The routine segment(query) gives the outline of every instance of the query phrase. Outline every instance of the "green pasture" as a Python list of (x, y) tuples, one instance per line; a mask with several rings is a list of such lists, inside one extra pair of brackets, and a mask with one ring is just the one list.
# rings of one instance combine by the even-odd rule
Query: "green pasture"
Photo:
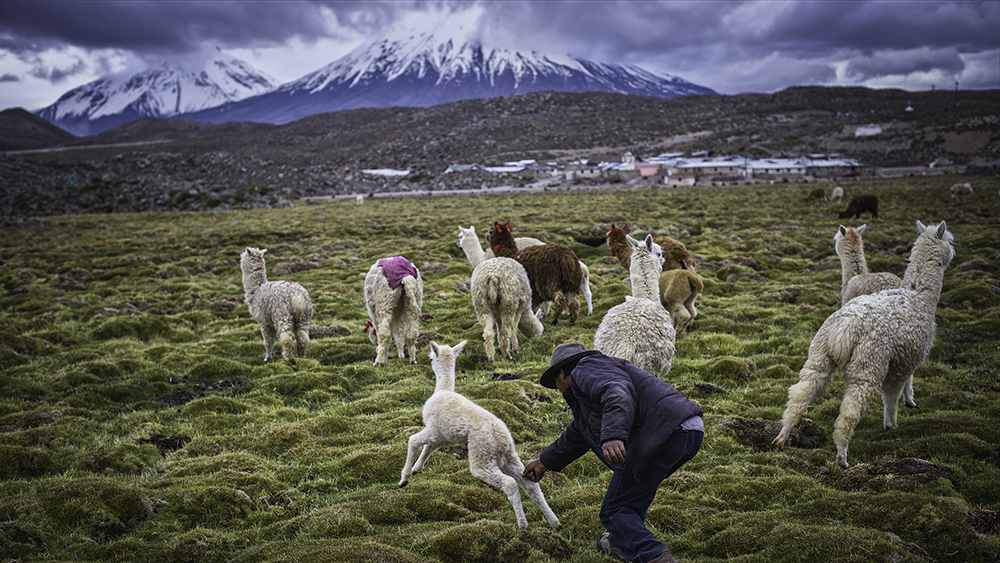
[[(526, 194), (324, 201), (271, 210), (43, 217), (44, 226), (0, 231), (0, 561), (397, 562), (609, 561), (593, 548), (602, 528), (597, 515), (610, 473), (592, 454), (543, 479), (542, 488), (564, 527), (554, 533), (524, 495), (530, 530), (520, 531), (506, 498), (470, 475), (464, 448), (439, 451), (404, 490), (397, 487), (409, 436), (421, 428), (421, 406), (434, 389), (426, 342), (469, 343), (458, 362), (457, 389), (507, 422), (525, 463), (556, 438), (571, 416), (560, 395), (536, 383), (555, 344), (574, 340), (590, 346), (603, 314), (630, 294), (627, 277), (601, 241), (610, 223), (680, 239), (697, 256), (705, 287), (692, 330), (679, 336), (669, 382), (704, 407), (707, 438), (699, 455), (663, 485), (648, 515), (649, 527), (686, 563), (858, 562), (981, 562), (1000, 560), (1000, 204), (998, 179), (937, 176), (847, 182), (845, 203), (804, 203), (809, 189), (826, 184), (555, 191)], [(831, 437), (843, 378), (835, 374), (825, 396), (812, 403), (791, 447), (768, 448), (816, 328), (840, 305), (840, 266), (832, 244), (837, 225), (869, 225), (863, 236), (870, 270), (903, 273), (918, 221), (948, 223), (958, 253), (945, 275), (933, 351), (914, 377), (916, 409), (901, 408), (899, 430), (883, 431), (881, 400), (874, 401), (850, 442), (849, 470), (838, 467)], [(474, 225), (482, 240), (493, 221), (512, 221), (516, 234), (569, 245), (590, 268), (595, 312), (569, 327), (566, 315), (534, 341), (523, 340), (518, 355), (488, 365), (468, 290), (471, 267), (457, 244), (458, 226)], [(239, 256), (245, 246), (266, 247), (269, 280), (293, 279), (310, 290), (315, 324), (330, 330), (311, 344), (306, 359), (263, 363), (263, 340), (243, 301)], [(394, 357), (377, 369), (364, 326), (363, 275), (378, 258), (405, 255), (421, 269), (425, 289), (418, 365)], [(849, 197), (874, 192), (881, 202), (880, 218), (837, 219)], [(949, 185), (970, 180), (976, 192), (965, 202), (950, 202)]]

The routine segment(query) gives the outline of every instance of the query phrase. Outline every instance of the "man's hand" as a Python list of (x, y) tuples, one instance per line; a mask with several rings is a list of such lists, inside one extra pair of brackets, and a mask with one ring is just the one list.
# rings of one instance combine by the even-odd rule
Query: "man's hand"
[(625, 461), (626, 453), (624, 442), (620, 440), (609, 440), (603, 444), (602, 451), (605, 458), (609, 463), (620, 463)]
[(522, 476), (533, 482), (539, 482), (547, 471), (547, 468), (537, 459), (532, 461), (528, 464), (523, 472)]

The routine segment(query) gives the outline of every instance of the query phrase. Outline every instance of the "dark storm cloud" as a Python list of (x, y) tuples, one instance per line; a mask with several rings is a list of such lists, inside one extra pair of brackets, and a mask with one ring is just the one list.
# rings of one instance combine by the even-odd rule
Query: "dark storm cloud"
[(20, 82), (21, 78), (16, 75), (8, 73), (4, 73), (6, 74), (0, 75), (0, 83), (11, 82)]

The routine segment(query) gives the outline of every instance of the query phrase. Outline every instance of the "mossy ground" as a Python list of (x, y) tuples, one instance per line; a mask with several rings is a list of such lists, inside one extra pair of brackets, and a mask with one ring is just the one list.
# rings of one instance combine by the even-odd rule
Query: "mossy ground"
[[(998, 178), (973, 178), (974, 197), (953, 205), (946, 190), (959, 178), (927, 177), (846, 183), (847, 196), (875, 192), (881, 202), (879, 219), (839, 220), (837, 204), (804, 204), (810, 185), (553, 192), (531, 194), (336, 201), (276, 210), (50, 217), (48, 227), (0, 231), (0, 560), (44, 561), (606, 561), (593, 548), (601, 526), (596, 516), (610, 472), (590, 454), (543, 481), (543, 489), (565, 528), (554, 534), (525, 496), (530, 531), (520, 532), (507, 499), (470, 475), (462, 447), (438, 452), (404, 490), (397, 487), (409, 435), (421, 428), (421, 406), (434, 388), (425, 345), (416, 367), (396, 358), (374, 369), (374, 349), (364, 333), (363, 275), (377, 258), (400, 254), (414, 261), (424, 274), (423, 333), (446, 344), (470, 341), (458, 364), (457, 388), (508, 422), (524, 461), (535, 458), (571, 418), (561, 397), (536, 383), (556, 343), (579, 340), (589, 347), (603, 314), (629, 293), (623, 273), (605, 246), (592, 247), (577, 241), (600, 240), (611, 221), (679, 238), (698, 256), (705, 287), (692, 330), (679, 336), (670, 381), (705, 408), (707, 432), (701, 453), (663, 485), (647, 519), (651, 528), (684, 562), (883, 561), (985, 561), (1000, 558), (997, 513), (1000, 509), (1000, 303), (997, 260), (1000, 245)], [(916, 233), (914, 223), (945, 220), (955, 236), (957, 255), (945, 276), (934, 349), (915, 377), (916, 409), (901, 409), (899, 430), (882, 430), (880, 402), (874, 401), (851, 442), (849, 470), (838, 468), (830, 433), (839, 408), (840, 377), (811, 405), (790, 446), (780, 453), (767, 448), (816, 329), (839, 305), (840, 269), (832, 244), (836, 225), (869, 224), (864, 238), (871, 270), (901, 273)], [(482, 235), (493, 221), (510, 219), (519, 235), (568, 244), (590, 267), (595, 312), (569, 327), (565, 316), (535, 341), (522, 341), (519, 355), (487, 364), (467, 287), (472, 269), (456, 244), (458, 226), (475, 225)], [(345, 327), (313, 341), (306, 359), (263, 363), (263, 341), (242, 300), (239, 255), (245, 245), (267, 248), (269, 279), (295, 279), (311, 291), (317, 325)]]

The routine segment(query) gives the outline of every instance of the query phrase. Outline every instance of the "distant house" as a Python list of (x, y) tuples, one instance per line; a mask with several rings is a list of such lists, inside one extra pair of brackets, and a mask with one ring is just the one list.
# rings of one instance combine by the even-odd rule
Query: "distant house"
[(747, 177), (756, 178), (767, 178), (776, 179), (794, 177), (803, 177), (806, 173), (806, 165), (801, 159), (786, 159), (777, 158), (773, 159), (757, 159), (746, 162), (746, 171)]
[(852, 159), (834, 158), (813, 158), (806, 162), (806, 173), (817, 178), (828, 178), (841, 176), (846, 172), (861, 166), (858, 162)]
[(868, 124), (870, 125), (857, 127), (855, 131), (855, 136), (857, 137), (872, 136), (877, 135), (882, 133), (882, 129), (881, 125), (875, 124)]
[(677, 170), (677, 171), (665, 177), (665, 184), (672, 187), (685, 186), (694, 186), (697, 181), (696, 173), (692, 170)]
[(657, 174), (660, 170), (661, 166), (659, 163), (652, 162), (638, 162), (633, 164), (635, 170), (639, 170), (641, 176), (645, 177), (650, 176)]

